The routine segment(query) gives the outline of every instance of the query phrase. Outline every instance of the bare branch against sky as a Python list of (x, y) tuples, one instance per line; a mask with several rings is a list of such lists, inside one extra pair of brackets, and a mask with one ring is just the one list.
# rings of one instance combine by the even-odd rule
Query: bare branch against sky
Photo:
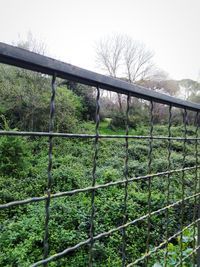
[(12, 44), (17, 42), (19, 38), (24, 39), (28, 32), (32, 32), (33, 36), (40, 41), (45, 42), (52, 56), (76, 65), (97, 71), (100, 70), (95, 69), (95, 42), (106, 35), (116, 33), (126, 34), (135, 40), (139, 40), (145, 44), (147, 48), (155, 52), (154, 61), (160, 68), (166, 71), (175, 79), (189, 78), (197, 80), (200, 69), (200, 38), (199, 34), (200, 16), (199, 17), (200, 4), (200, 0), (108, 0), (61, 0), (57, 1), (51, 0), (0, 0), (0, 41)]

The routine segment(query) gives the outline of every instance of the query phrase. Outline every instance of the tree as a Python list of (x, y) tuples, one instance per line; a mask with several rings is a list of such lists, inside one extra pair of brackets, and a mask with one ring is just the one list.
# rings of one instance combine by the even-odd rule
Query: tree
[(152, 90), (159, 91), (165, 94), (167, 94), (172, 96), (176, 96), (179, 92), (179, 90), (180, 90), (178, 81), (172, 80), (164, 80), (166, 79), (159, 80), (153, 79), (153, 76), (151, 79), (147, 80), (142, 80), (138, 82), (138, 84), (143, 86)]
[(123, 37), (120, 35), (116, 35), (114, 36), (110, 36), (106, 38), (99, 40), (101, 41), (97, 44), (96, 51), (97, 57), (97, 61), (104, 71), (108, 74), (113, 77), (118, 77), (119, 73), (118, 74), (119, 69), (121, 66), (123, 57), (124, 41)]
[(136, 41), (126, 35), (112, 35), (100, 40), (96, 47), (97, 62), (102, 69), (108, 74), (113, 77), (123, 78), (130, 82), (134, 82), (138, 80), (145, 79), (151, 75), (154, 68), (154, 65), (152, 61), (153, 53), (147, 49), (143, 43)]
[[(49, 120), (51, 89), (51, 77), (36, 72), (1, 64), (0, 67), (0, 115), (4, 115), (9, 121), (11, 128), (16, 128), (20, 130), (39, 131), (48, 131)], [(77, 95), (66, 88), (64, 88), (57, 86), (55, 102), (56, 103), (55, 122), (55, 129), (59, 131), (72, 131), (76, 126), (83, 110), (82, 98)], [(43, 54), (45, 53), (44, 46), (38, 42), (30, 34), (27, 39), (27, 40), (19, 42), (17, 46), (28, 49), (28, 50)], [(0, 118), (0, 125), (2, 121), (1, 116)], [(57, 79), (57, 83), (61, 80)]]
[(200, 88), (200, 83), (196, 81), (189, 79), (182, 79), (179, 83), (181, 87), (182, 91), (182, 95), (183, 94), (185, 99), (187, 100), (191, 100), (195, 102), (196, 102), (196, 97), (198, 100), (199, 96)]
[(45, 43), (41, 41), (39, 41), (35, 38), (31, 32), (28, 32), (25, 40), (20, 40), (13, 44), (16, 46), (30, 51), (38, 54), (45, 55), (47, 52), (47, 47)]
[(38, 129), (38, 125), (45, 125), (40, 123), (44, 118), (48, 112), (49, 108), (50, 86), (50, 82), (48, 78), (40, 74), (29, 71), (24, 70), (10, 66), (0, 65), (0, 91), (1, 95), (0, 102), (0, 114), (4, 114), (9, 121), (10, 121), (11, 127), (16, 127), (20, 129), (33, 130)]
[[(40, 120), (43, 120), (43, 115), (48, 113), (49, 108), (49, 104), (48, 97), (50, 94), (50, 81), (48, 77), (39, 73), (31, 71), (2, 64), (0, 67), (0, 88), (1, 98), (0, 102), (1, 106), (0, 110), (0, 114), (4, 114), (10, 121), (12, 127), (17, 127), (21, 129), (32, 130), (38, 129), (38, 125), (42, 125)], [(20, 48), (24, 49), (40, 54), (44, 55), (46, 52), (46, 45), (42, 42), (36, 40), (33, 36), (31, 32), (29, 32), (25, 40), (20, 40), (13, 44)]]
[(82, 110), (81, 118), (85, 120), (89, 119), (90, 120), (95, 120), (96, 108), (96, 92), (94, 88), (90, 86), (85, 85), (70, 81), (66, 80), (64, 80), (58, 85), (61, 86), (65, 86), (70, 90), (77, 96), (82, 100), (83, 107)]
[[(99, 45), (98, 43), (96, 51), (97, 55), (97, 61), (106, 73), (113, 77), (118, 77), (119, 73), (118, 73), (122, 63), (123, 57), (123, 52), (125, 45), (124, 39), (122, 35), (117, 35), (115, 36), (111, 36), (107, 38), (100, 40)], [(119, 105), (121, 111), (122, 109), (122, 103), (121, 94), (117, 94), (118, 98), (118, 101)], [(110, 93), (110, 97), (111, 99), (111, 95)]]
[(127, 77), (129, 82), (134, 82), (138, 80), (144, 80), (148, 78), (152, 73), (154, 66), (153, 61), (152, 63), (153, 54), (151, 51), (147, 50), (144, 44), (133, 40), (129, 37), (126, 37), (124, 46), (123, 58), (124, 56), (125, 73), (126, 77)]
[[(97, 62), (100, 67), (109, 75), (115, 78), (120, 78), (129, 82), (132, 83), (142, 79), (143, 80), (150, 76), (152, 74), (153, 66), (152, 59), (154, 54), (146, 48), (144, 44), (134, 40), (128, 36), (119, 34), (117, 35), (108, 36), (105, 38), (100, 40), (96, 47)], [(119, 107), (122, 112), (122, 98), (121, 94), (117, 94), (118, 98)]]

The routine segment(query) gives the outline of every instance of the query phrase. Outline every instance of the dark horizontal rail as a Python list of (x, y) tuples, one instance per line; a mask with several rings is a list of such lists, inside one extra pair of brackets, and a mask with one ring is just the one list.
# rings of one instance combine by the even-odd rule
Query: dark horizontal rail
[(181, 108), (186, 108), (190, 110), (200, 110), (200, 105), (192, 102), (186, 101), (170, 96), (157, 92), (144, 88), (144, 87), (129, 83), (118, 79), (103, 75), (74, 66), (51, 58), (28, 51), (23, 49), (6, 44), (0, 42), (0, 62), (34, 71), (40, 72), (45, 74), (52, 75), (56, 73), (57, 77), (93, 86), (99, 86), (100, 88), (124, 94), (130, 94), (133, 96), (141, 98), (146, 100), (150, 100), (161, 103)]

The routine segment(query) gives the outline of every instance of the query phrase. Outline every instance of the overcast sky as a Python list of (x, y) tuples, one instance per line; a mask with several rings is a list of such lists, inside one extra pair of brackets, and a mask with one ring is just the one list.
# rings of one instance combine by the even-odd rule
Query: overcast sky
[(0, 0), (0, 41), (8, 43), (17, 42), (18, 38), (25, 39), (29, 30), (35, 38), (46, 43), (50, 55), (69, 63), (92, 70), (97, 71), (95, 60), (95, 42), (106, 35), (114, 33), (122, 33), (127, 34), (134, 39), (144, 42), (149, 49), (154, 51), (155, 55), (154, 60), (158, 66), (169, 73), (171, 77), (175, 79), (190, 78), (195, 80), (199, 78), (200, 70), (200, 0), (56, 0)]

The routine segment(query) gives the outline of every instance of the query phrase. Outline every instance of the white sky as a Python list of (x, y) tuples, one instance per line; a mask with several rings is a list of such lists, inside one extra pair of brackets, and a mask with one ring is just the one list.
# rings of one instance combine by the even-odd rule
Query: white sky
[(0, 41), (8, 43), (16, 42), (20, 38), (25, 39), (30, 30), (34, 37), (39, 40), (44, 41), (47, 45), (50, 55), (66, 62), (95, 71), (100, 71), (96, 68), (95, 59), (95, 42), (106, 35), (114, 33), (123, 33), (127, 34), (134, 39), (144, 42), (149, 49), (155, 52), (154, 62), (161, 68), (169, 73), (171, 77), (175, 79), (190, 78), (195, 80), (199, 78), (200, 70), (200, 0), (56, 0), (0, 0)]

